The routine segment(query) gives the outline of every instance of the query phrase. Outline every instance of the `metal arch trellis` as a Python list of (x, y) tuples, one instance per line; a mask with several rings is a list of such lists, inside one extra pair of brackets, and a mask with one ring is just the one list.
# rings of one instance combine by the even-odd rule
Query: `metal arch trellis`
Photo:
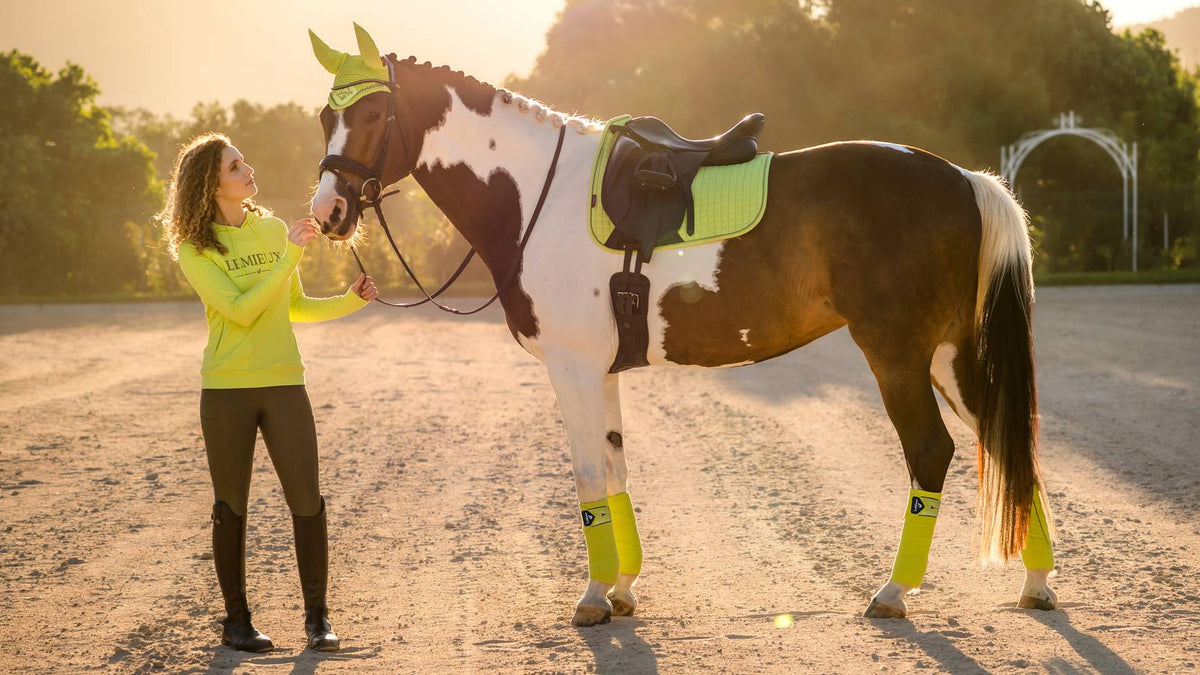
[[(1057, 128), (1025, 133), (1016, 143), (1001, 147), (1001, 173), (1015, 190), (1017, 176), (1024, 161), (1037, 146), (1053, 137), (1065, 135), (1081, 137), (1095, 142), (1113, 159), (1121, 173), (1123, 184), (1122, 214), (1123, 220), (1123, 239), (1129, 239), (1132, 230), (1132, 268), (1135, 273), (1138, 268), (1137, 254), (1138, 246), (1138, 174), (1137, 163), (1138, 151), (1136, 141), (1131, 147), (1108, 129), (1078, 127), (1075, 112), (1060, 114)], [(1132, 183), (1132, 201), (1130, 197), (1130, 187)]]

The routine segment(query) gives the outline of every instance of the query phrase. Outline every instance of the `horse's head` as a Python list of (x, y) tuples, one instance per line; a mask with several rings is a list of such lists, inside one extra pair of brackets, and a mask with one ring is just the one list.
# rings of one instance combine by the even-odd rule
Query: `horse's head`
[(344, 240), (354, 235), (363, 207), (379, 198), (385, 186), (395, 183), (412, 172), (416, 161), (411, 140), (406, 134), (403, 110), (398, 91), (401, 87), (396, 65), (390, 57), (381, 59), (378, 48), (364, 29), (355, 24), (360, 55), (354, 56), (330, 48), (310, 30), (310, 37), (317, 60), (336, 77), (327, 104), (320, 114), (328, 155), (321, 161), (319, 184), (310, 204), (312, 212), (325, 234), (333, 239)]

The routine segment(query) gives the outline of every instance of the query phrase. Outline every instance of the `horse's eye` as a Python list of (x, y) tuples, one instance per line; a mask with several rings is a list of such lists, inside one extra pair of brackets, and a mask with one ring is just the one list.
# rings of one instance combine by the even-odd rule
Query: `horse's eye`
[(377, 121), (381, 118), (381, 113), (376, 111), (369, 114), (367, 119), (368, 123), (373, 123)]

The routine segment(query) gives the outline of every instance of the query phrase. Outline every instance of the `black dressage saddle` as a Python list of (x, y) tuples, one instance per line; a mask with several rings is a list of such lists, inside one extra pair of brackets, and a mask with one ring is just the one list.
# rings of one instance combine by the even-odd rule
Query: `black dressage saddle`
[(692, 140), (681, 137), (664, 122), (656, 117), (640, 117), (629, 120), (625, 125), (610, 128), (619, 137), (614, 144), (604, 174), (601, 192), (602, 206), (616, 228), (606, 245), (612, 248), (638, 250), (643, 262), (649, 262), (654, 248), (662, 238), (676, 232), (686, 220), (688, 234), (694, 234), (694, 208), (691, 185), (701, 167), (739, 164), (753, 160), (757, 153), (757, 138), (766, 120), (760, 112), (747, 116), (726, 132), (710, 139)]
[(684, 222), (690, 236), (695, 230), (692, 184), (701, 167), (739, 164), (753, 160), (757, 153), (757, 137), (763, 128), (766, 119), (760, 112), (747, 116), (723, 134), (704, 140), (684, 139), (659, 118), (639, 117), (608, 129), (619, 136), (614, 143), (603, 175), (600, 200), (615, 229), (604, 245), (625, 251), (623, 270), (610, 278), (610, 291), (619, 334), (618, 353), (609, 371), (614, 373), (648, 364), (646, 353), (648, 345), (647, 307), (649, 295), (649, 280), (640, 271), (642, 264), (650, 261), (655, 245), (671, 242)]

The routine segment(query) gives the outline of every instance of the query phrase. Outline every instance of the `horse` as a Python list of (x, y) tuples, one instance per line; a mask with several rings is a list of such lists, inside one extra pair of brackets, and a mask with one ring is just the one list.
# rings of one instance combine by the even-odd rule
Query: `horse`
[[(922, 583), (943, 485), (955, 448), (940, 413), (935, 389), (978, 439), (979, 475), (976, 514), (981, 559), (995, 562), (1021, 556), (1027, 571), (1017, 606), (1048, 611), (1058, 604), (1048, 580), (1054, 568), (1051, 521), (1037, 458), (1037, 402), (1031, 314), (1034, 297), (1027, 215), (1005, 184), (991, 173), (970, 171), (916, 147), (854, 140), (776, 154), (771, 157), (766, 208), (760, 223), (744, 235), (656, 257), (642, 270), (650, 280), (648, 364), (722, 368), (752, 364), (789, 352), (844, 326), (867, 359), (906, 459), (910, 488), (892, 575), (869, 600), (864, 617), (905, 617), (907, 595)], [(589, 581), (574, 610), (573, 625), (592, 626), (635, 611), (642, 552), (630, 496), (618, 374), (609, 371), (619, 345), (613, 305), (603, 288), (621, 258), (599, 248), (585, 232), (594, 162), (604, 126), (449, 69), (381, 53), (369, 35), (356, 24), (359, 56), (333, 50), (310, 31), (314, 52), (336, 82), (321, 118), (327, 151), (310, 209), (327, 237), (343, 241), (355, 236), (365, 204), (376, 203), (384, 189), (410, 174), (485, 263), (495, 282), (509, 332), (521, 348), (544, 363), (566, 428), (589, 562)]]

